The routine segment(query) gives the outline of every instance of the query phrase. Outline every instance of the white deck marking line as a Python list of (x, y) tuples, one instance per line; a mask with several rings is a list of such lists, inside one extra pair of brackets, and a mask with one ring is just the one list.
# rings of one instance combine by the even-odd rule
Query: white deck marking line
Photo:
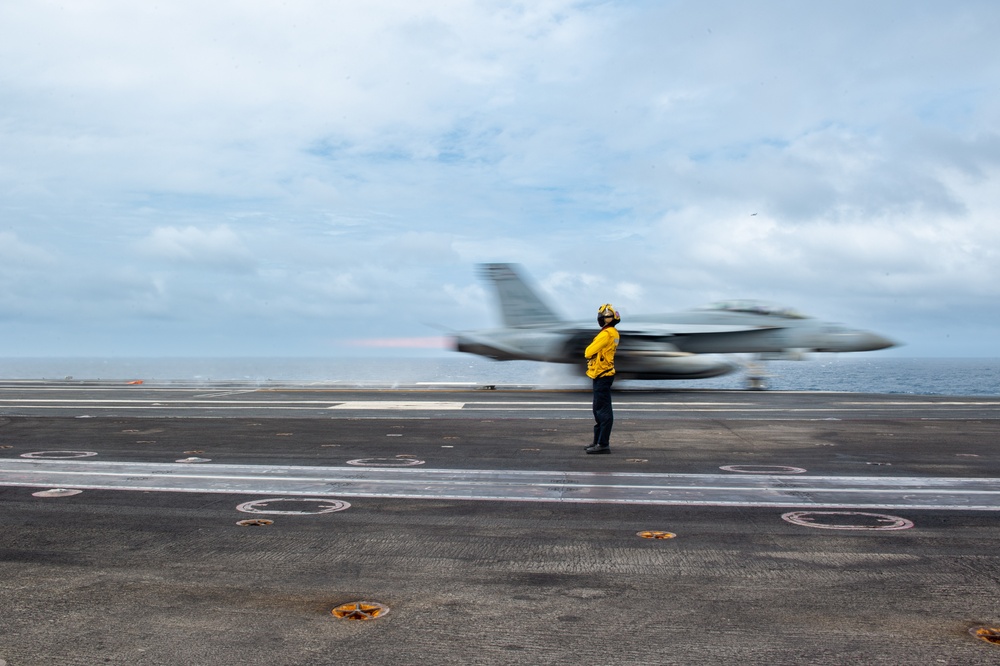
[(328, 405), (341, 400), (262, 400), (258, 402), (249, 400), (212, 400), (195, 398), (154, 398), (147, 400), (141, 400), (134, 398), (106, 398), (102, 399), (92, 398), (82, 400), (77, 398), (0, 398), (0, 404), (9, 403), (19, 404), (25, 402), (44, 403), (95, 405), (174, 405), (190, 403), (200, 405), (208, 404), (214, 405)]
[[(244, 403), (237, 405), (221, 405), (205, 402), (189, 405), (178, 405), (158, 402), (153, 404), (143, 405), (80, 405), (80, 409), (95, 410), (144, 410), (166, 408), (170, 408), (190, 410), (255, 410), (259, 411), (264, 409), (287, 410), (296, 410), (300, 411), (322, 409), (327, 409), (330, 405), (302, 406), (255, 406), (251, 404)], [(18, 409), (37, 409), (41, 410), (72, 409), (72, 406), (37, 405), (17, 405)]]
[(194, 398), (199, 399), (224, 397), (234, 395), (244, 395), (258, 392), (258, 389), (246, 389), (244, 390), (232, 390), (220, 391), (193, 396)]
[[(587, 484), (572, 482), (520, 482), (505, 481), (501, 484), (506, 487), (520, 487), (536, 489), (558, 486), (577, 490), (584, 489), (648, 490), (705, 491), (744, 491), (749, 488), (743, 486), (709, 485), (653, 485), (619, 484)], [(939, 495), (995, 495), (1000, 497), (1000, 490), (972, 490), (859, 488), (806, 487), (788, 488), (763, 486), (752, 490), (763, 490), (791, 492), (866, 493), (876, 492)], [(272, 482), (277, 480), (283, 483), (314, 482), (320, 480), (315, 477), (275, 477), (253, 476), (197, 474), (165, 474), (161, 472), (144, 475), (150, 477), (197, 480), (256, 481)], [(418, 484), (426, 489), (430, 486), (453, 487), (471, 487), (488, 485), (489, 482), (479, 481), (445, 480), (378, 479), (377, 483), (387, 485), (407, 485)], [(45, 471), (45, 479), (70, 475), (79, 476), (86, 473), (76, 471)], [(118, 477), (135, 480), (136, 473), (119, 473), (100, 472), (91, 475), (97, 477)], [(321, 480), (325, 483), (355, 483), (360, 480), (346, 477), (326, 477)], [(107, 489), (129, 489), (116, 485)], [(46, 483), (42, 485), (70, 485), (57, 483)], [(0, 485), (4, 485), (5, 478), (0, 477)]]
[(970, 402), (964, 401), (960, 402), (956, 401), (928, 401), (924, 402), (880, 401), (874, 401), (870, 403), (860, 402), (848, 402), (843, 402), (834, 403), (834, 404), (851, 405), (861, 405), (870, 404), (892, 406), (963, 406), (967, 405), (984, 406), (995, 406), (1000, 405), (1000, 401), (990, 401)]
[(272, 401), (268, 400), (250, 401), (243, 400), (181, 399), (140, 400), (134, 399), (89, 399), (85, 400), (65, 399), (0, 399), (0, 406), (8, 403), (19, 407), (40, 408), (60, 408), (64, 405), (99, 408), (106, 407), (110, 408), (127, 407), (135, 408), (156, 407), (224, 407), (228, 409), (281, 408), (308, 408), (378, 410), (429, 410), (462, 409), (466, 403), (450, 401), (343, 401), (336, 400), (314, 401)]
[(461, 402), (407, 401), (347, 401), (327, 407), (330, 409), (380, 410), (455, 410), (464, 408), (465, 403)]
[[(304, 401), (181, 399), (140, 400), (136, 399), (0, 399), (0, 408), (7, 406), (22, 409), (63, 409), (76, 407), (94, 409), (145, 409), (174, 408), (196, 410), (216, 409), (237, 410), (263, 410), (267, 409), (292, 410), (323, 409), (377, 411), (440, 411), (444, 410), (503, 411), (517, 405), (518, 412), (589, 412), (593, 409), (589, 403), (487, 402), (427, 401), (364, 401), (310, 400)], [(618, 411), (641, 413), (747, 413), (760, 414), (783, 413), (793, 414), (814, 413), (842, 413), (859, 412), (870, 413), (878, 411), (877, 404), (863, 407), (797, 407), (765, 408), (752, 405), (705, 408), (676, 403), (640, 403), (618, 402), (615, 407)], [(948, 405), (949, 411), (961, 411), (961, 404)], [(972, 408), (978, 408), (985, 403), (964, 403)]]
[(892, 508), (1000, 511), (1000, 479), (980, 479), (937, 477), (851, 477), (760, 475), (601, 473), (574, 472), (287, 466), (204, 464), (197, 467), (175, 463), (136, 463), (97, 461), (0, 459), (0, 486), (35, 487), (61, 487), (81, 489), (346, 497), (642, 504), (830, 508)]

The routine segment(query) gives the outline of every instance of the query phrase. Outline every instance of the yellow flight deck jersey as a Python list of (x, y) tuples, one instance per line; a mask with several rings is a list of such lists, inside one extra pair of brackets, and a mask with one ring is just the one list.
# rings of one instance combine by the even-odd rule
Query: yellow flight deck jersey
[(610, 376), (615, 374), (614, 357), (620, 339), (620, 335), (614, 326), (607, 326), (600, 331), (583, 353), (588, 360), (587, 377), (596, 378), (603, 376)]

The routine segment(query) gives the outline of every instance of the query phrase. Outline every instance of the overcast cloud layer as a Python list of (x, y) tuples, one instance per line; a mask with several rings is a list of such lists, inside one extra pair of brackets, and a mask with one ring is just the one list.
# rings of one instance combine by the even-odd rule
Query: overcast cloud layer
[(612, 300), (626, 315), (681, 309), (723, 298), (763, 298), (907, 342), (890, 353), (905, 356), (1000, 356), (1000, 5), (995, 2), (655, 2), (320, 0), (137, 3), (123, 0), (24, 1), (0, 3), (0, 356), (320, 356), (376, 352), (349, 341), (433, 337), (443, 328), (481, 328), (499, 322), (473, 264), (484, 261), (521, 262), (567, 318), (590, 320), (598, 304)]

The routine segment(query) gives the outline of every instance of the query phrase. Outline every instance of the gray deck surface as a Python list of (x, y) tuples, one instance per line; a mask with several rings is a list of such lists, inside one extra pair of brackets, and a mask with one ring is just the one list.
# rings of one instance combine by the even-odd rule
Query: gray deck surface
[[(707, 391), (618, 391), (612, 456), (585, 456), (592, 424), (587, 392), (411, 387), (407, 390), (226, 384), (126, 386), (114, 383), (0, 382), (0, 659), (12, 666), (59, 664), (610, 664), (1000, 664), (1000, 646), (975, 638), (970, 629), (1000, 626), (1000, 398)], [(336, 619), (330, 610), (353, 601), (376, 601), (390, 612), (370, 622)], [(267, 526), (239, 526), (248, 518), (274, 521)], [(653, 531), (673, 533), (668, 540), (641, 537)]]

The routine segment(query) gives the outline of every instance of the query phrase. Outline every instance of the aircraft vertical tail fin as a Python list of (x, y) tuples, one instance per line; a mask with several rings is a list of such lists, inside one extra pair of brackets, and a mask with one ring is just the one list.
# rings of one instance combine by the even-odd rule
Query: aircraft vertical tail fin
[(545, 303), (520, 275), (515, 265), (503, 263), (480, 264), (481, 275), (494, 284), (498, 298), (504, 325), (508, 327), (521, 327), (557, 323), (562, 320), (549, 305)]

